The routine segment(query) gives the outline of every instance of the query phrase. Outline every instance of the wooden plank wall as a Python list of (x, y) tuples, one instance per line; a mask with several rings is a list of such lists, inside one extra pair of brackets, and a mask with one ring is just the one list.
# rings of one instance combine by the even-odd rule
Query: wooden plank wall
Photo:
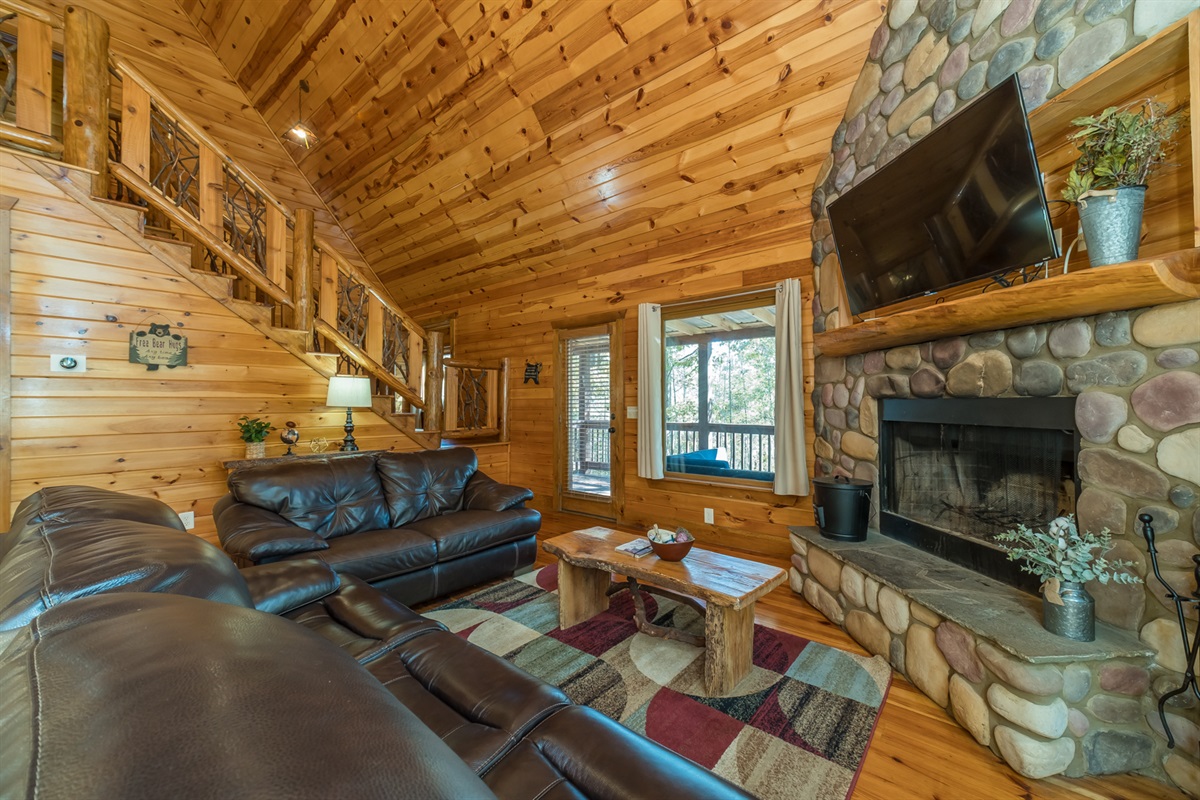
[[(8, 154), (0, 150), (0, 186), (18, 201), (12, 216), (12, 493), (13, 504), (44, 485), (82, 484), (157, 497), (179, 512), (191, 510), (196, 513), (196, 533), (212, 540), (211, 506), (225, 491), (225, 472), (219, 462), (245, 455), (234, 421), (241, 415), (266, 418), (280, 429), (288, 419), (296, 422), (302, 432), (302, 451), (314, 436), (340, 442), (345, 411), (324, 407), (326, 380)], [(146, 321), (184, 323), (175, 329), (189, 337), (188, 366), (154, 371), (128, 361), (129, 331)], [(356, 437), (362, 449), (417, 449), (409, 439), (372, 412), (356, 412)], [(51, 373), (51, 354), (87, 356), (86, 373)], [(503, 450), (487, 456), (494, 472), (503, 472)], [(281, 455), (285, 447), (273, 432), (267, 455)], [(3, 508), (0, 530), (6, 530), (11, 508)]]
[[(806, 294), (804, 328), (811, 331), (812, 265), (808, 256), (812, 186), (880, 18), (857, 5), (860, 15), (833, 19), (835, 33), (812, 58), (827, 65), (821, 90), (800, 103), (778, 96), (778, 117), (737, 122), (710, 131), (693, 144), (669, 148), (670, 157), (654, 159), (644, 180), (658, 188), (648, 206), (582, 221), (561, 240), (561, 248), (515, 279), (493, 270), (481, 271), (475, 285), (459, 289), (473, 270), (465, 269), (458, 279), (439, 279), (441, 295), (409, 310), (421, 319), (454, 316), (455, 355), (466, 358), (511, 358), (514, 368), (510, 377), (511, 481), (534, 488), (536, 506), (549, 511), (554, 503), (554, 352), (557, 328), (586, 325), (625, 315), (624, 380), (626, 406), (637, 403), (637, 303), (672, 303), (768, 287), (783, 278), (800, 277)], [(786, 557), (790, 551), (785, 525), (812, 523), (811, 499), (777, 496), (768, 491), (669, 480), (647, 481), (636, 476), (637, 423), (628, 421), (622, 444), (625, 458), (624, 499), (618, 522), (632, 527), (685, 525), (702, 540), (749, 552)], [(541, 384), (522, 383), (524, 362), (542, 362)], [(812, 387), (813, 361), (809, 343), (804, 361), (807, 386)], [(811, 404), (807, 404), (808, 456), (812, 465)], [(715, 525), (702, 522), (705, 507), (715, 509)], [(621, 140), (616, 140), (609, 158), (620, 162)], [(719, 169), (715, 154), (736, 153)], [(544, 190), (557, 191), (553, 173)], [(690, 181), (677, 180), (684, 164)], [(485, 249), (484, 261), (499, 256)]]

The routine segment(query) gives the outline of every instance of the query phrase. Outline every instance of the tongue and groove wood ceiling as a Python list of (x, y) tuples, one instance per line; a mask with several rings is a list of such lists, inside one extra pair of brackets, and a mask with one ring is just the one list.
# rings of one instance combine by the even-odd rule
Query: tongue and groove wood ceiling
[(883, 9), (881, 3), (858, 0), (482, 0), (175, 0), (277, 137), (302, 115), (321, 139), (310, 151), (289, 143), (290, 154), (383, 283), (405, 308), (446, 311), (501, 285), (555, 280), (574, 271), (643, 264), (647, 276), (718, 251), (794, 247), (793, 260), (804, 263), (809, 249), (811, 187)]

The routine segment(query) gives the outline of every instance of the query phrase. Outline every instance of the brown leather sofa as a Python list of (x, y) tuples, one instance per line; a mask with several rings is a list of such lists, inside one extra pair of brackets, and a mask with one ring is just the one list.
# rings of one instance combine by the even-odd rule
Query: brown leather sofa
[(158, 502), (80, 486), (44, 489), (20, 503), (10, 533), (0, 536), (0, 797), (64, 800), (165, 798), (386, 798), (390, 800), (583, 800), (749, 798), (738, 788), (585, 707), (573, 705), (563, 693), (444, 629), (352, 575), (339, 575), (317, 557), (238, 568), (219, 549), (183, 531), (174, 513)]
[(523, 505), (533, 496), (529, 489), (497, 483), (479, 470), (475, 452), (467, 447), (419, 452), (370, 454), (236, 468), (227, 479), (230, 493), (215, 505), (213, 515), (222, 546), (242, 566), (317, 556), (339, 573), (355, 576), (411, 605), (512, 573), (534, 562), (540, 513)]

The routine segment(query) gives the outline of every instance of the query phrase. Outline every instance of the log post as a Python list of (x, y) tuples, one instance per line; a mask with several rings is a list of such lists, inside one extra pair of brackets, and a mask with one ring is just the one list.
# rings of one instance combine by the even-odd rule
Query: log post
[(311, 333), (313, 327), (314, 308), (312, 293), (312, 287), (314, 264), (314, 213), (312, 209), (298, 208), (294, 213), (292, 296), (294, 305), (293, 316), (293, 328)]
[(93, 170), (91, 191), (94, 196), (106, 197), (108, 192), (108, 147), (110, 92), (110, 77), (108, 69), (109, 32), (107, 23), (97, 14), (78, 6), (66, 6), (64, 17), (64, 29), (66, 117), (63, 128), (63, 158), (68, 164)]
[(427, 431), (438, 431), (442, 429), (443, 411), (443, 384), (442, 333), (437, 331), (428, 331), (427, 336), (425, 380), (425, 403), (423, 429)]

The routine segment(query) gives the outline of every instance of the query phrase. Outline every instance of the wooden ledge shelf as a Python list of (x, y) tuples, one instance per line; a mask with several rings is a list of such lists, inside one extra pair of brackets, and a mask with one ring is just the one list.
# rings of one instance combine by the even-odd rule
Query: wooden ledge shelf
[(1200, 297), (1200, 248), (1193, 248), (1155, 258), (1078, 271), (1008, 288), (996, 288), (981, 294), (866, 321), (814, 335), (814, 346), (821, 355), (843, 356), (957, 336), (1183, 301)]

